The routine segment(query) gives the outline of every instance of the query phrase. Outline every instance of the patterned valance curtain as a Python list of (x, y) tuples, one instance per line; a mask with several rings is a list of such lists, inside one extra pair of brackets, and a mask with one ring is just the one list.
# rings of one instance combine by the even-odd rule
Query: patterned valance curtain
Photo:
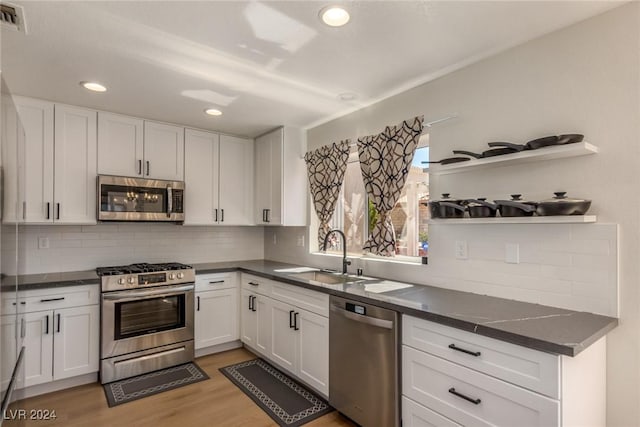
[(381, 134), (358, 138), (358, 150), (361, 169), (366, 191), (378, 214), (378, 218), (368, 239), (363, 248), (365, 252), (385, 256), (395, 256), (395, 233), (390, 217), (391, 211), (397, 202), (404, 186), (423, 127), (423, 117), (419, 116), (413, 119), (404, 121), (397, 126), (387, 127)]
[(319, 247), (322, 249), (325, 237), (330, 230), (329, 222), (335, 210), (336, 205), (345, 174), (349, 152), (349, 140), (345, 140), (338, 143), (334, 143), (306, 153), (304, 158), (307, 165), (310, 191), (314, 203), (314, 207), (320, 222), (318, 233), (318, 237)]

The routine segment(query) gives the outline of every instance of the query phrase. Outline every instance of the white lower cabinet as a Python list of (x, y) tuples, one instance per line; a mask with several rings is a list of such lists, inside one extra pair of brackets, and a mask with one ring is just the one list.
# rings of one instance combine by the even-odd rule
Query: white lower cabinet
[[(94, 291), (87, 289), (87, 295), (96, 295), (90, 299), (91, 305), (71, 306), (69, 302), (65, 303), (65, 288), (59, 288), (54, 291), (48, 290), (29, 291), (25, 292), (26, 307), (25, 312), (19, 315), (16, 333), (23, 337), (23, 344), (25, 348), (24, 373), (18, 388), (27, 387), (99, 371), (99, 318), (100, 314), (97, 297), (98, 287), (93, 285)], [(41, 310), (48, 305), (57, 307), (49, 310)]]
[(605, 425), (606, 343), (604, 338), (575, 357), (552, 355), (405, 315), (403, 319), (402, 358), (402, 417), (404, 426), (503, 426), (507, 427), (598, 426)]
[(237, 273), (200, 275), (196, 276), (195, 308), (195, 350), (239, 340), (240, 335), (239, 326)]
[(309, 307), (321, 313), (328, 313), (328, 295), (296, 286), (263, 279), (251, 275), (243, 274), (241, 300), (241, 340), (249, 347), (276, 365), (326, 396), (328, 395), (329, 360), (328, 355), (329, 339), (328, 332), (329, 328), (328, 317), (301, 307)]

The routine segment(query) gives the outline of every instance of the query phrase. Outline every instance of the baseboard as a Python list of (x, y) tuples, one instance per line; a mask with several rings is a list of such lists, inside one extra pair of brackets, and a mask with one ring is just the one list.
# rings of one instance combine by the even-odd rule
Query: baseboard
[(21, 400), (27, 398), (57, 391), (82, 385), (98, 382), (98, 372), (82, 375), (60, 380), (32, 386), (17, 390), (14, 392), (15, 400)]
[(235, 340), (230, 342), (212, 346), (199, 349), (195, 349), (195, 356), (196, 358), (208, 355), (230, 350), (242, 347), (243, 343), (239, 340)]

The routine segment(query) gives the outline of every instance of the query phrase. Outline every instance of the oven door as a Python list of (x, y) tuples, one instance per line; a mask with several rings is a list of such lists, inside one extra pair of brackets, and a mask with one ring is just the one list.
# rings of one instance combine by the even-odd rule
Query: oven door
[(194, 284), (166, 286), (152, 288), (102, 293), (101, 343), (101, 355), (102, 359), (194, 339)]
[(100, 175), (98, 179), (97, 209), (99, 221), (160, 221), (177, 222), (184, 221), (183, 203), (184, 189), (184, 182)]

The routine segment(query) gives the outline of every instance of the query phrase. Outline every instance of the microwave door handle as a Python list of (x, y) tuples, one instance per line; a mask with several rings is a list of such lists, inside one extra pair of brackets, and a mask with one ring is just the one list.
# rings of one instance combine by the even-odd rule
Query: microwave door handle
[(172, 190), (172, 188), (168, 186), (167, 189), (167, 217), (171, 217), (171, 214), (173, 210)]

